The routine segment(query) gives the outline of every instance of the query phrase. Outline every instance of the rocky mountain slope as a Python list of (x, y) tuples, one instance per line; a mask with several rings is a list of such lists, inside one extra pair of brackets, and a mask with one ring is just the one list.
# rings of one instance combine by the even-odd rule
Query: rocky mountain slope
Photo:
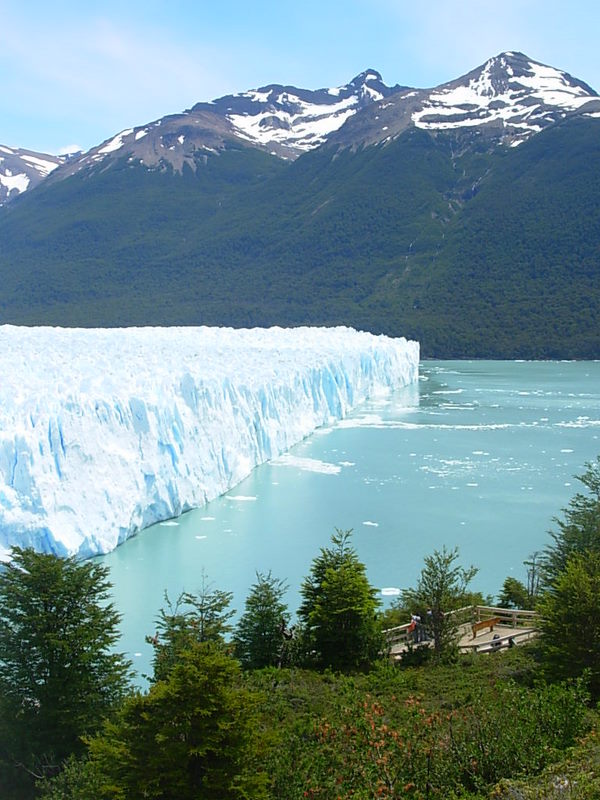
[[(124, 158), (150, 169), (167, 168), (180, 173), (185, 165), (195, 170), (210, 157), (229, 147), (255, 147), (284, 160), (293, 160), (306, 152), (328, 143), (353, 147), (384, 143), (411, 127), (432, 131), (459, 130), (486, 138), (494, 142), (515, 146), (546, 127), (575, 114), (600, 115), (600, 99), (594, 90), (581, 81), (560, 70), (543, 65), (520, 53), (506, 52), (491, 59), (466, 75), (433, 89), (387, 86), (376, 70), (367, 70), (342, 87), (309, 90), (275, 84), (197, 104), (180, 114), (171, 115), (121, 132), (87, 152), (69, 160), (53, 176), (53, 180), (63, 179), (81, 170), (103, 169)], [(13, 170), (5, 179), (5, 187), (27, 188), (27, 181)], [(32, 161), (27, 176), (32, 187), (51, 171), (37, 172), (34, 181), (31, 175)], [(61, 164), (61, 159), (44, 156), (48, 163)]]
[(0, 145), (0, 206), (26, 191), (36, 186), (54, 170), (66, 160), (62, 157), (39, 153), (28, 150)]
[(61, 179), (82, 170), (104, 169), (116, 160), (126, 158), (150, 169), (169, 168), (180, 173), (185, 165), (193, 170), (206, 163), (207, 158), (228, 148), (254, 147), (285, 160), (290, 160), (326, 142), (329, 136), (355, 114), (395, 92), (401, 87), (386, 87), (377, 71), (369, 70), (357, 76), (347, 85), (329, 89), (309, 90), (275, 84), (195, 105), (190, 109), (120, 133), (75, 159), (53, 178)]
[(535, 61), (520, 53), (506, 52), (490, 59), (484, 64), (463, 76), (433, 89), (400, 91), (350, 121), (332, 140), (344, 144), (376, 144), (390, 139), (411, 126), (434, 132), (452, 130), (475, 133), (506, 145), (516, 146), (547, 127), (567, 117), (578, 114), (600, 115), (600, 98), (592, 88), (567, 73)]

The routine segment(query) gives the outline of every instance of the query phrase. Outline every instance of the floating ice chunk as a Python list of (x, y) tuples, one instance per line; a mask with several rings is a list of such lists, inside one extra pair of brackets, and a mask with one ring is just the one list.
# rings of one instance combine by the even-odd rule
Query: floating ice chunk
[(286, 453), (272, 461), (273, 464), (279, 466), (288, 466), (295, 467), (303, 471), (307, 471), (325, 474), (339, 474), (341, 471), (341, 466), (312, 458), (295, 456), (289, 453)]

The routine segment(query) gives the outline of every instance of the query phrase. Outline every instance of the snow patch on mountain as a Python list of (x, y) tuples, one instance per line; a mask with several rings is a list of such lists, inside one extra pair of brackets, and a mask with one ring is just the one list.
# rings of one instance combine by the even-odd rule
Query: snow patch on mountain
[(6, 188), (9, 194), (14, 191), (21, 193), (27, 190), (30, 183), (29, 177), (24, 173), (20, 173), (16, 175), (13, 175), (11, 170), (6, 169), (4, 173), (0, 172), (0, 184)]
[(124, 139), (129, 136), (133, 133), (133, 129), (128, 129), (119, 133), (97, 152), (103, 154), (111, 153), (116, 151), (122, 148), (124, 143)]
[(12, 545), (31, 546), (40, 551), (84, 557), (109, 551), (142, 528), (176, 516), (229, 490), (258, 464), (278, 456), (319, 427), (344, 417), (350, 409), (369, 397), (415, 381), (418, 376), (419, 344), (340, 328), (255, 329), (195, 328), (69, 329), (0, 327), (0, 557), (7, 558)]
[(490, 125), (498, 125), (510, 131), (517, 144), (567, 113), (576, 111), (597, 98), (596, 93), (584, 84), (559, 70), (531, 60), (519, 53), (508, 52), (488, 60), (481, 68), (470, 73), (463, 78), (444, 85), (429, 93), (419, 109), (413, 112), (412, 120), (416, 127), (432, 130), (443, 130)]
[(225, 116), (236, 135), (257, 145), (272, 148), (280, 157), (295, 158), (300, 154), (321, 145), (351, 117), (367, 106), (380, 101), (401, 87), (387, 87), (375, 70), (366, 70), (344, 86), (313, 90), (300, 89), (288, 86), (272, 85), (198, 104), (191, 109), (192, 113), (202, 110), (209, 110)]
[(20, 157), (27, 163), (37, 168), (39, 175), (46, 176), (59, 166), (59, 162), (49, 160), (27, 154), (24, 154)]
[(313, 148), (324, 142), (329, 134), (340, 127), (356, 110), (358, 98), (353, 96), (345, 99), (336, 104), (326, 106), (303, 102), (300, 98), (285, 94), (277, 98), (276, 102), (280, 105), (293, 110), (288, 111), (281, 108), (268, 108), (256, 114), (231, 114), (227, 117), (239, 134), (251, 141), (266, 145), (274, 142), (288, 147), (306, 150)]
[(18, 148), (13, 148), (0, 144), (0, 206), (20, 194), (35, 186), (57, 168), (66, 159), (63, 157), (43, 154)]

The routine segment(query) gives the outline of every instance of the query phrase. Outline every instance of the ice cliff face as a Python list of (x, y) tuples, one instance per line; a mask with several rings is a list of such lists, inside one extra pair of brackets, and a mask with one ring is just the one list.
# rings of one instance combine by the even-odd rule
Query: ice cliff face
[(216, 328), (59, 329), (0, 326), (0, 558), (7, 559), (11, 546), (31, 546), (40, 551), (84, 557), (109, 551), (141, 528), (202, 505), (235, 485), (257, 465), (280, 454), (319, 427), (340, 418), (368, 396), (410, 383), (418, 378), (419, 344), (340, 328), (257, 329), (243, 330)]

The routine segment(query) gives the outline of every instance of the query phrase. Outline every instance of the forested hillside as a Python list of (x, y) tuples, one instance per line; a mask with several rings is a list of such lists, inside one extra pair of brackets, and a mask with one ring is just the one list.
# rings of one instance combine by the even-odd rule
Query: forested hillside
[(0, 215), (0, 310), (3, 322), (87, 326), (200, 324), (251, 325), (341, 324), (420, 339), (424, 357), (597, 357), (600, 353), (600, 166), (597, 120), (581, 117), (551, 127), (516, 147), (493, 147), (477, 132), (429, 132), (411, 128), (389, 143), (357, 148), (320, 147), (289, 164), (254, 148), (235, 147), (209, 158), (194, 172), (149, 171), (124, 159), (92, 175), (84, 173), (42, 187), (15, 202)]

